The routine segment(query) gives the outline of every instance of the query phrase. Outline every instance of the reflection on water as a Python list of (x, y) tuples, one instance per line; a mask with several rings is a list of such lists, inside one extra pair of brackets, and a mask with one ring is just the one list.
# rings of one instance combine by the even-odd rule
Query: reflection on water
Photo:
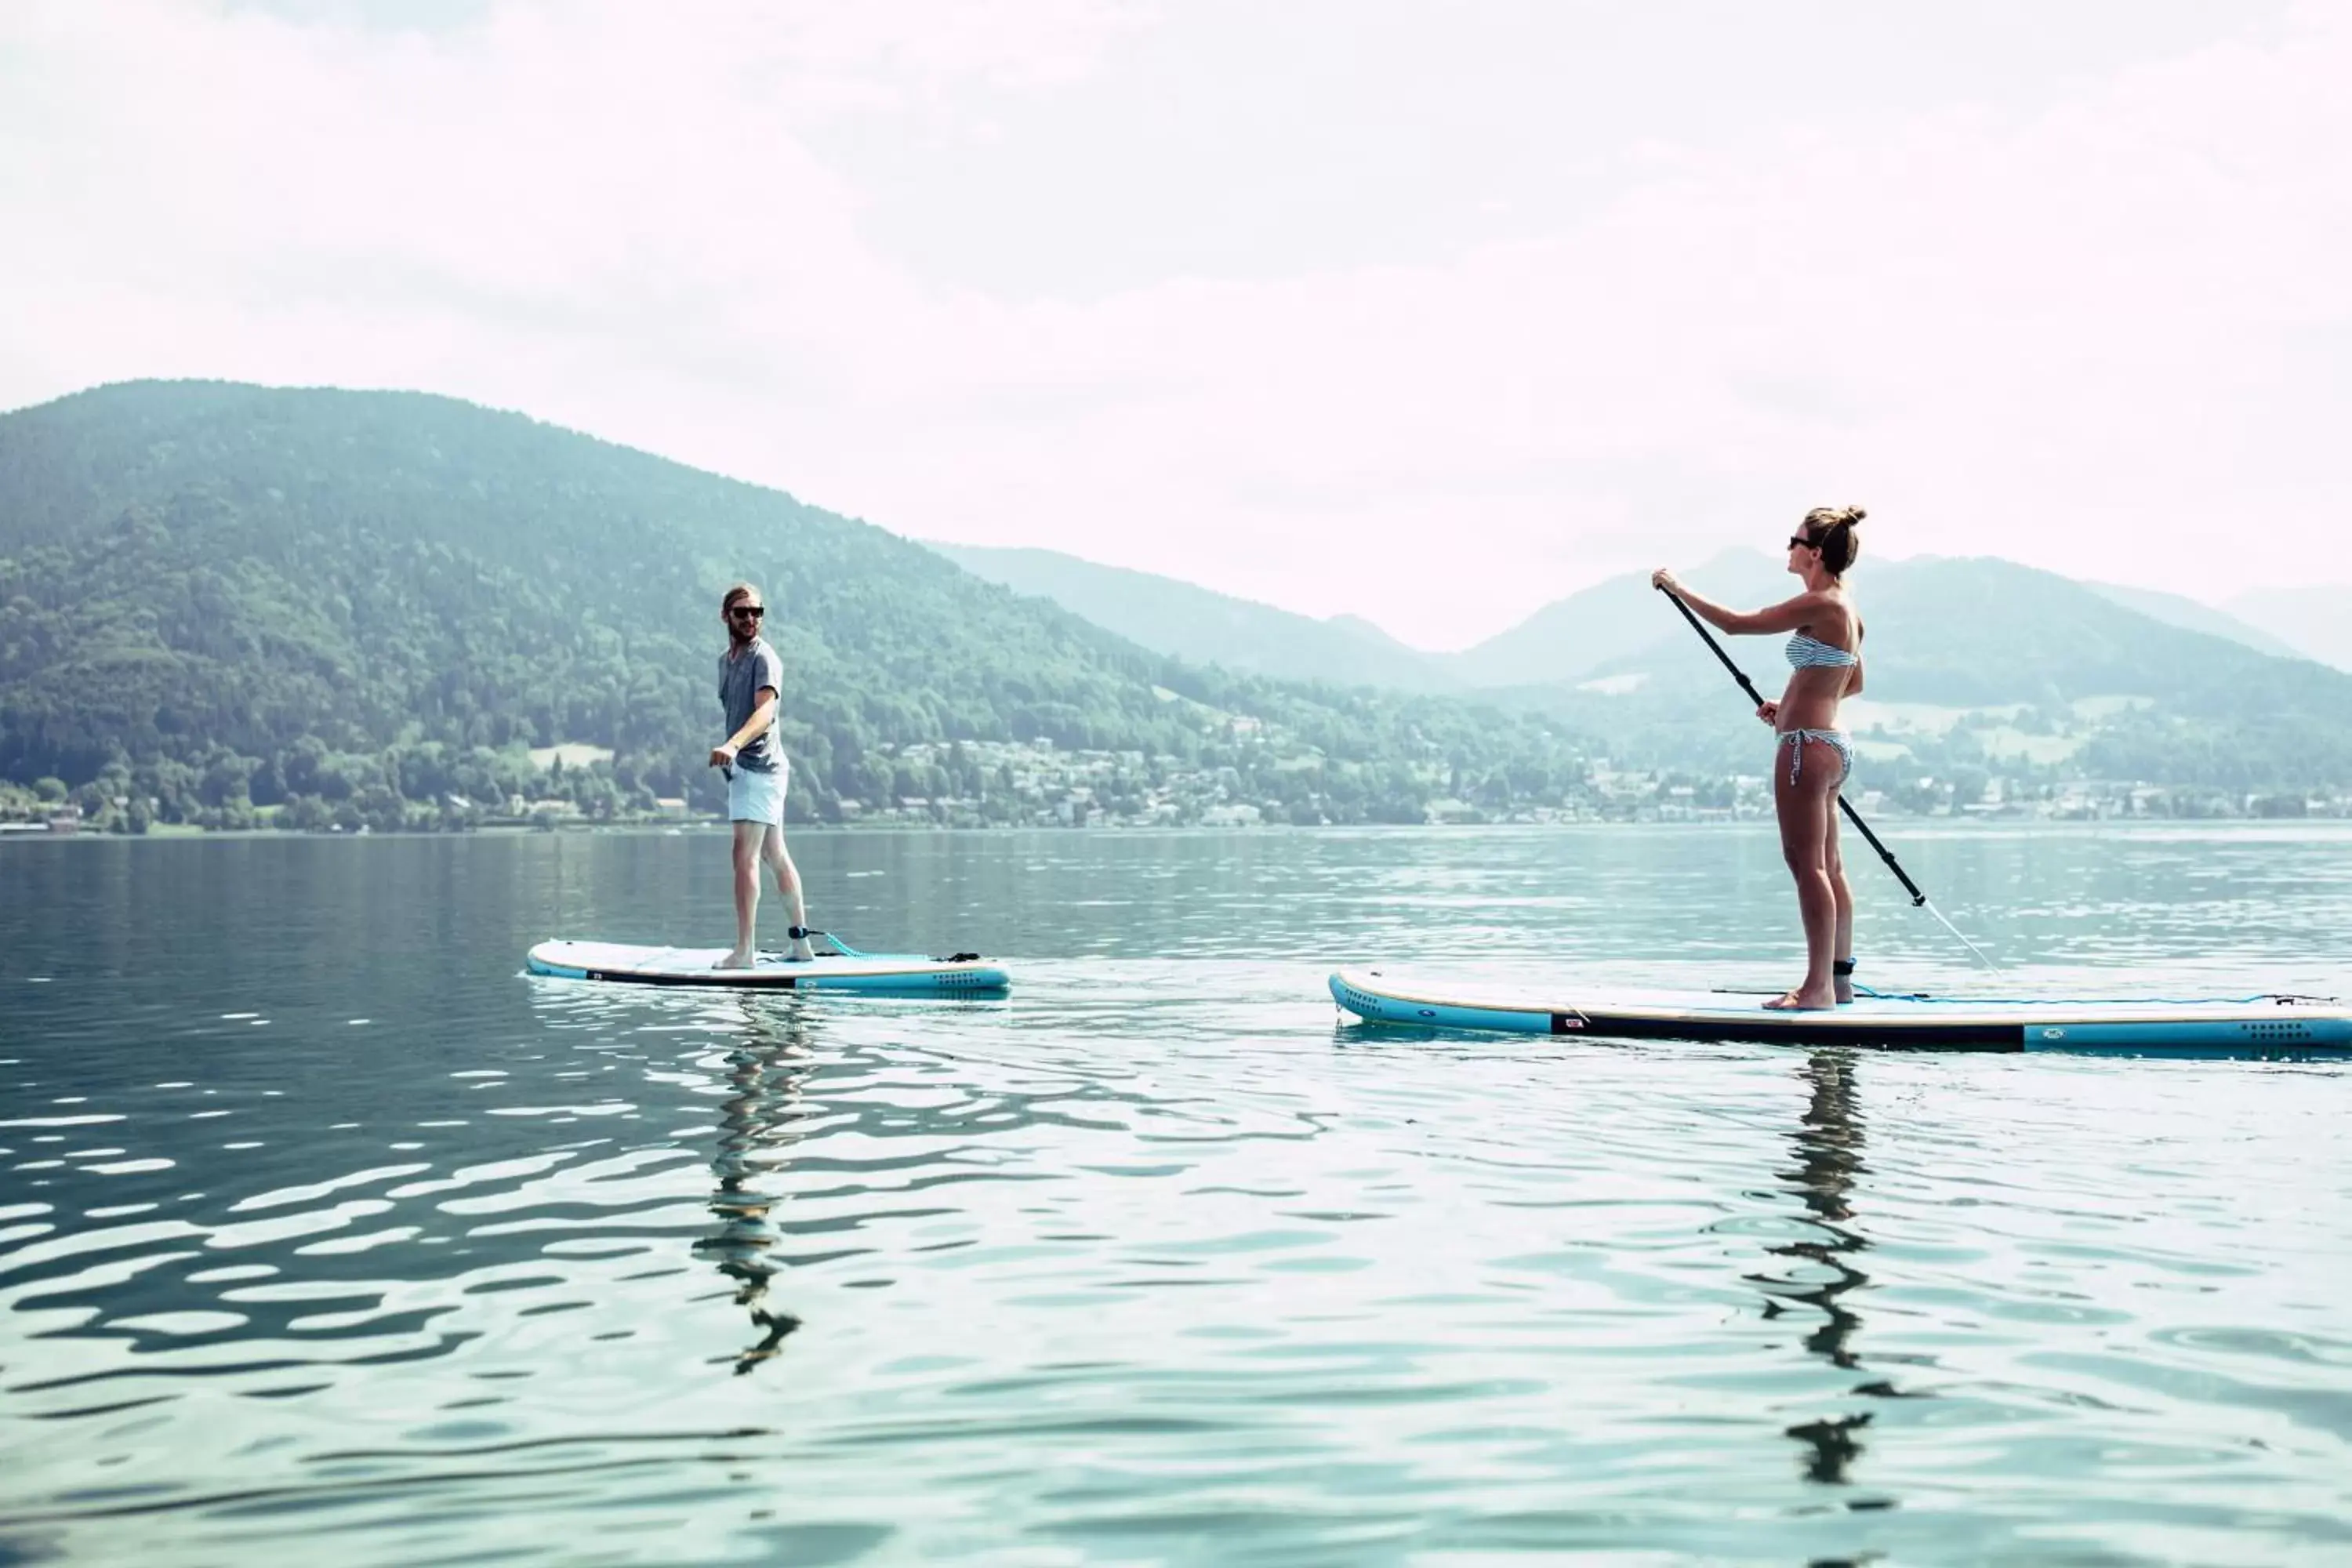
[[(320, 1553), (344, 1564), (709, 1561), (1254, 1563), (1595, 1559), (1724, 1563), (2352, 1561), (2352, 1346), (2340, 1302), (2352, 1236), (2352, 1080), (2341, 1067), (1893, 1056), (1333, 1031), (1327, 966), (1402, 957), (1513, 981), (1569, 966), (1619, 981), (1769, 986), (1796, 955), (1779, 856), (1768, 835), (1603, 833), (810, 835), (795, 850), (825, 915), (863, 946), (1010, 953), (1017, 988), (1006, 1002), (715, 996), (521, 978), (520, 954), (548, 934), (700, 939), (728, 910), (723, 843), (676, 837), (88, 844), (0, 847), (0, 1556), (181, 1563)], [(1906, 863), (2032, 987), (2342, 989), (2352, 941), (2352, 833), (1947, 836), (1905, 842)], [(1892, 897), (1864, 894), (1874, 974), (1936, 990), (1967, 983), (1967, 958)]]
[[(1804, 1350), (1845, 1373), (1861, 1368), (1853, 1344), (1862, 1324), (1854, 1304), (1844, 1299), (1870, 1282), (1858, 1265), (1869, 1244), (1857, 1229), (1849, 1199), (1857, 1177), (1862, 1174), (1863, 1121), (1855, 1102), (1853, 1074), (1858, 1069), (1851, 1051), (1818, 1050), (1809, 1054), (1801, 1069), (1809, 1095), (1801, 1127), (1791, 1136), (1798, 1166), (1781, 1175), (1812, 1217), (1811, 1237), (1769, 1249), (1803, 1265), (1791, 1278), (1753, 1277), (1767, 1289), (1766, 1317), (1777, 1320), (1786, 1310), (1782, 1301), (1801, 1302), (1820, 1314), (1820, 1321), (1804, 1337)], [(1807, 1478), (1823, 1484), (1844, 1485), (1864, 1447), (1859, 1435), (1872, 1419), (1867, 1410), (1792, 1426), (1786, 1434), (1805, 1445)], [(1853, 1389), (1857, 1396), (1891, 1393), (1884, 1383), (1863, 1383)]]
[(737, 1284), (734, 1303), (747, 1310), (759, 1339), (733, 1358), (734, 1371), (744, 1374), (776, 1353), (785, 1337), (801, 1326), (801, 1319), (768, 1304), (771, 1282), (779, 1270), (772, 1257), (781, 1235), (775, 1211), (783, 1200), (766, 1184), (785, 1162), (803, 1112), (798, 1104), (811, 1073), (809, 1025), (796, 1006), (778, 1012), (752, 999), (741, 1000), (743, 1043), (727, 1054), (728, 1096), (723, 1105), (712, 1168), (719, 1181), (708, 1202), (719, 1226), (696, 1244), (695, 1251)]

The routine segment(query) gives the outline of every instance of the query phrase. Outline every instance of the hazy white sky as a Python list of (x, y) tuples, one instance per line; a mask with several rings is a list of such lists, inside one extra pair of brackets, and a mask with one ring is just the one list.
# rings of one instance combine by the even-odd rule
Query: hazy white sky
[(1377, 0), (538, 5), (483, 0), (8, 0), (0, 21), (0, 407), (139, 375), (423, 388), (512, 408), (753, 480), (913, 536), (1056, 548), (1318, 613), (1356, 610), (1423, 647), (1463, 646), (1602, 574), (1777, 541), (1811, 504), (1861, 501), (1877, 554), (1982, 552), (2217, 599), (2253, 584), (2352, 580), (2352, 5), (2279, 0), (1986, 0), (1932, 8), (1862, 0), (1398, 5)]

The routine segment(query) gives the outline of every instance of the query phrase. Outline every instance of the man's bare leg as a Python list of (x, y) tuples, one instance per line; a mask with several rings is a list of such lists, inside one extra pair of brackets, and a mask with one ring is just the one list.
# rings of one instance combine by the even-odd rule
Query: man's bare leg
[[(787, 903), (791, 926), (797, 931), (807, 926), (803, 889), (797, 868), (788, 851), (782, 826), (768, 826), (761, 842), (761, 855), (775, 877), (778, 892)], [(793, 961), (808, 961), (815, 955), (805, 936), (793, 939), (788, 955)]]
[(731, 822), (732, 836), (733, 887), (737, 930), (735, 947), (720, 960), (718, 967), (737, 969), (751, 968), (755, 961), (756, 919), (760, 897), (759, 868), (763, 834), (778, 831), (765, 824), (751, 821)]

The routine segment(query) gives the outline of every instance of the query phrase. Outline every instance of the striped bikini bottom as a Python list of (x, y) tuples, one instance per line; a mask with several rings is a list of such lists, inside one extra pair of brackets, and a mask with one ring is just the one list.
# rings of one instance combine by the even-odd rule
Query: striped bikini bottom
[(1838, 783), (1842, 784), (1851, 774), (1853, 759), (1850, 738), (1843, 730), (1797, 729), (1780, 732), (1780, 743), (1789, 747), (1791, 752), (1790, 778), (1792, 784), (1800, 778), (1806, 741), (1817, 741), (1833, 747), (1842, 759), (1843, 768)]

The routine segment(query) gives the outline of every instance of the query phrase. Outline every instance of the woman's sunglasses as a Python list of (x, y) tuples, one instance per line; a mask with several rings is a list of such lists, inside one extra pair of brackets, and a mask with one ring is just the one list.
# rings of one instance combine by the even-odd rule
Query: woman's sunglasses
[(1821, 546), (1814, 542), (1802, 536), (1790, 536), (1787, 542), (1790, 548), (1817, 549)]

